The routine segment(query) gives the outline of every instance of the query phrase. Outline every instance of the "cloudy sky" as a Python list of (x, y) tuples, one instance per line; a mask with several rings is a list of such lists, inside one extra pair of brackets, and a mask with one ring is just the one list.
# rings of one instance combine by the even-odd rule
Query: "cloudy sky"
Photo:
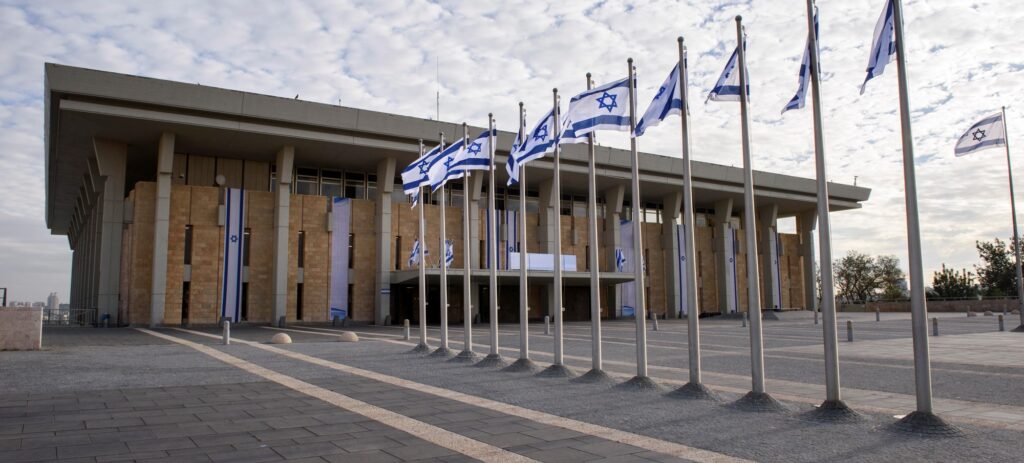
[[(552, 86), (571, 94), (583, 89), (588, 70), (601, 83), (625, 76), (628, 56), (637, 62), (641, 111), (675, 62), (677, 36), (684, 35), (690, 51), (693, 146), (695, 160), (741, 166), (737, 103), (702, 103), (736, 41), (734, 15), (742, 14), (747, 28), (754, 168), (810, 177), (814, 175), (810, 110), (779, 114), (796, 89), (796, 76), (806, 35), (805, 3), (801, 0), (541, 2), (369, 1), (365, 2), (217, 1), (132, 2), (128, 1), (0, 1), (0, 13), (0, 156), (5, 180), (0, 183), (0, 282), (15, 300), (43, 300), (51, 290), (68, 299), (70, 254), (65, 236), (50, 236), (44, 225), (43, 62), (51, 62), (261, 93), (425, 117), (435, 115), (435, 91), (441, 90), (441, 119), (484, 124), (487, 112), (494, 112), (501, 128), (514, 129), (518, 101), (525, 101), (530, 121), (549, 105)], [(952, 157), (954, 141), (972, 123), (1006, 104), (1011, 138), (1024, 141), (1024, 62), (1019, 24), (1024, 23), (1024, 12), (1014, 0), (905, 0), (907, 52), (926, 276), (942, 264), (968, 268), (977, 261), (974, 240), (1011, 236), (1005, 161), (1001, 150), (988, 150), (964, 159)], [(854, 249), (874, 254), (895, 254), (906, 264), (905, 220), (895, 65), (859, 95), (873, 30), (884, 0), (819, 0), (826, 144), (830, 180), (870, 187), (873, 195), (861, 210), (833, 216), (835, 255)], [(666, 124), (640, 138), (640, 149), (669, 156), (679, 156), (678, 125)], [(626, 138), (603, 134), (602, 143), (626, 148)]]

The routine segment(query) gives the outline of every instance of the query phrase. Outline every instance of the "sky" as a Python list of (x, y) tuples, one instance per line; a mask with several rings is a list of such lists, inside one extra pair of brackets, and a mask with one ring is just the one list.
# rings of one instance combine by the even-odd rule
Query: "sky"
[[(435, 92), (440, 92), (440, 119), (482, 125), (493, 111), (500, 129), (515, 130), (519, 100), (525, 103), (529, 125), (550, 106), (552, 87), (569, 96), (584, 89), (588, 71), (598, 84), (625, 77), (629, 56), (637, 66), (639, 111), (643, 110), (677, 59), (676, 38), (683, 35), (689, 50), (692, 150), (694, 160), (741, 167), (739, 103), (703, 101), (736, 44), (735, 15), (742, 15), (748, 38), (747, 56), (751, 89), (751, 138), (754, 169), (814, 178), (811, 108), (779, 114), (797, 88), (797, 74), (807, 34), (806, 7), (803, 0), (538, 2), (474, 1), (176, 1), (172, 2), (0, 0), (0, 154), (5, 180), (0, 187), (0, 287), (9, 287), (11, 300), (44, 300), (51, 290), (67, 302), (71, 256), (66, 236), (51, 236), (44, 223), (43, 63), (49, 62), (173, 80), (420, 117), (435, 117)], [(955, 140), (976, 121), (1006, 106), (1011, 148), (1024, 122), (1024, 38), (1014, 27), (1024, 22), (1024, 10), (1013, 0), (905, 0), (904, 4), (907, 63), (926, 284), (941, 265), (971, 268), (978, 260), (974, 242), (1012, 236), (1005, 153), (995, 148), (957, 159), (952, 155)], [(824, 135), (829, 180), (871, 188), (871, 196), (861, 209), (832, 215), (834, 257), (853, 251), (896, 255), (906, 270), (906, 228), (896, 69), (893, 63), (860, 94), (874, 27), (884, 5), (884, 0), (819, 0)], [(681, 154), (675, 118), (639, 138), (640, 150), (675, 157)], [(628, 148), (624, 134), (600, 134), (601, 144)], [(1019, 148), (1011, 152), (1020, 167)]]

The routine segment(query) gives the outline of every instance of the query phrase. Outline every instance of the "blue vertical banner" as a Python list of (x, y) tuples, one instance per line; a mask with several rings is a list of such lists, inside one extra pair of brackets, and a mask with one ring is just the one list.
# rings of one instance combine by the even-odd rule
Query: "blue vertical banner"
[(241, 299), (243, 252), (245, 205), (245, 194), (243, 189), (233, 188), (226, 188), (225, 193), (225, 216), (222, 270), (220, 313), (222, 318), (229, 319), (233, 322), (239, 322), (241, 313)]
[(774, 227), (770, 227), (768, 231), (768, 238), (769, 256), (771, 265), (770, 272), (772, 291), (772, 299), (771, 304), (773, 309), (782, 309), (780, 253), (778, 233)]
[(690, 258), (686, 255), (685, 236), (685, 225), (681, 224), (676, 224), (676, 237), (678, 253), (677, 260), (679, 284), (679, 302), (680, 314), (684, 315), (688, 314), (687, 296), (688, 292), (687, 265), (687, 259)]
[(334, 197), (332, 203), (331, 263), (329, 304), (330, 308), (329, 319), (333, 320), (336, 316), (341, 319), (349, 318), (350, 308), (348, 304), (349, 263), (351, 224), (351, 200), (346, 198)]
[[(624, 261), (619, 271), (628, 273), (632, 275), (635, 269), (634, 247), (633, 243), (634, 237), (633, 221), (624, 220), (620, 222), (620, 235), (621, 255)], [(636, 284), (634, 280), (620, 285), (620, 315), (624, 317), (630, 317), (635, 316)]]
[(726, 234), (724, 251), (726, 258), (726, 267), (723, 271), (725, 276), (726, 302), (727, 313), (736, 313), (738, 309), (738, 293), (737, 264), (736, 260), (738, 249), (737, 230), (728, 227)]
[[(520, 228), (518, 211), (514, 210), (505, 210), (505, 253), (505, 269), (512, 269), (513, 254), (517, 252), (517, 244), (519, 240), (518, 234)], [(526, 251), (521, 248), (520, 251)]]

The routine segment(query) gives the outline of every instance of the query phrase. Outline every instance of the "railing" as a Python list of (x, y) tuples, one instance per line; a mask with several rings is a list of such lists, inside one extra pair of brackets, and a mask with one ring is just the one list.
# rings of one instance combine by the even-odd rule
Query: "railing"
[(97, 309), (43, 309), (43, 326), (96, 326), (96, 319)]

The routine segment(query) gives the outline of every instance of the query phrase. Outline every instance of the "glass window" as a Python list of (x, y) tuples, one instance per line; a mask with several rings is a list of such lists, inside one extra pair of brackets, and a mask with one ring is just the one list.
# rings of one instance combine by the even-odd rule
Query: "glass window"
[(301, 168), (297, 168), (296, 174), (295, 193), (302, 195), (319, 195), (318, 180), (318, 170), (315, 168)]
[(186, 225), (185, 229), (184, 242), (184, 265), (191, 265), (192, 261), (193, 239), (193, 229), (192, 225)]
[(463, 184), (460, 183), (450, 184), (449, 199), (449, 204), (457, 208), (462, 208), (464, 204), (463, 203), (464, 196), (463, 191)]
[(349, 247), (348, 266), (350, 269), (354, 268), (354, 245), (355, 237), (354, 233), (350, 233), (349, 238)]
[(401, 252), (401, 245), (402, 243), (401, 236), (395, 236), (394, 257), (394, 270), (400, 270), (401, 268), (402, 257)]
[(572, 199), (571, 195), (563, 194), (561, 198), (560, 205), (561, 203), (560, 211), (560, 215), (568, 216), (572, 215)]
[(367, 199), (376, 201), (378, 193), (377, 178), (376, 174), (368, 174), (367, 179)]
[(277, 177), (276, 164), (271, 164), (270, 169), (270, 180), (269, 191), (273, 192), (276, 191)]
[(588, 217), (588, 207), (587, 198), (583, 196), (573, 196), (573, 208), (572, 215), (578, 217)]
[(355, 199), (366, 199), (366, 189), (365, 174), (360, 172), (345, 172), (345, 197)]
[(243, 235), (243, 241), (242, 245), (243, 251), (243, 266), (250, 266), (250, 257), (251, 235), (251, 228), (245, 228)]
[(297, 283), (297, 287), (296, 294), (297, 298), (296, 301), (296, 316), (297, 320), (303, 320), (303, 283)]
[(330, 197), (341, 196), (342, 192), (341, 190), (342, 176), (341, 172), (336, 170), (329, 170), (325, 169), (321, 171), (321, 178), (320, 195)]
[(298, 233), (297, 246), (297, 268), (304, 268), (304, 260), (305, 238), (305, 234), (303, 230)]

